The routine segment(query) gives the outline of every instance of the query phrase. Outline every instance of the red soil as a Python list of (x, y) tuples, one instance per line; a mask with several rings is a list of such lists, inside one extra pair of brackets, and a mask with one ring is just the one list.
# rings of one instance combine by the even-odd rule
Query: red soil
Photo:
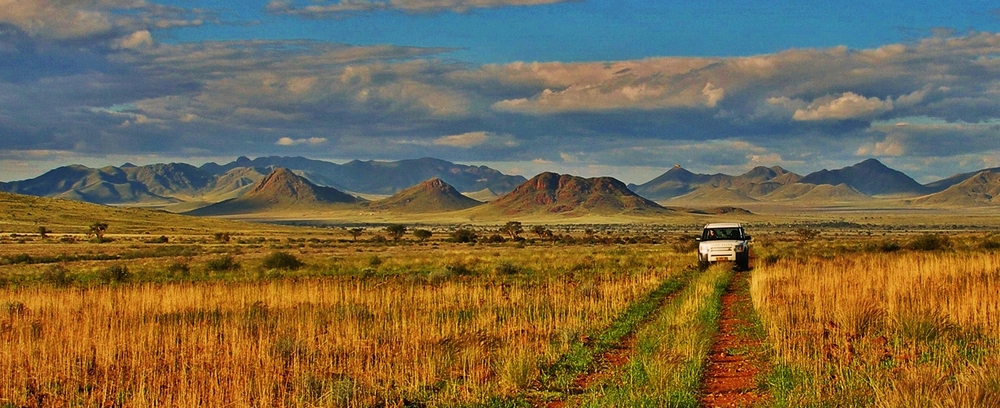
[(754, 360), (752, 354), (759, 342), (749, 337), (748, 331), (739, 329), (751, 323), (740, 317), (739, 310), (753, 307), (745, 287), (748, 283), (748, 271), (737, 272), (722, 298), (722, 313), (720, 318), (719, 331), (710, 350), (709, 361), (703, 379), (702, 405), (708, 407), (748, 407), (760, 402), (767, 397), (758, 389), (755, 378), (760, 371), (760, 362)]

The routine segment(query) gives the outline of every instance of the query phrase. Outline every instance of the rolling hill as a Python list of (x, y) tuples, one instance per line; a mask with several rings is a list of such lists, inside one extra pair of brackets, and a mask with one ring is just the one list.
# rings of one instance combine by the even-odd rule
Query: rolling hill
[(333, 188), (318, 186), (285, 168), (278, 168), (259, 181), (248, 191), (239, 197), (227, 200), (194, 210), (186, 213), (192, 215), (222, 215), (263, 213), (267, 212), (293, 208), (298, 209), (322, 207), (327, 207), (338, 205), (342, 207), (358, 204), (362, 200)]
[(460, 194), (456, 189), (439, 178), (433, 178), (422, 183), (404, 190), (388, 198), (369, 203), (369, 208), (379, 210), (391, 210), (403, 212), (426, 213), (454, 211), (473, 207), (483, 203)]
[(964, 207), (1000, 204), (1000, 169), (987, 169), (979, 172), (959, 183), (954, 184), (942, 191), (914, 199), (913, 204), (927, 205), (960, 206)]
[(36, 234), (40, 226), (47, 228), (53, 236), (64, 234), (86, 234), (89, 230), (89, 226), (96, 222), (103, 222), (109, 224), (108, 233), (112, 235), (119, 234), (168, 234), (210, 234), (217, 231), (235, 231), (277, 229), (281, 227), (189, 216), (139, 208), (118, 207), (89, 203), (73, 200), (0, 192), (0, 229), (6, 233), (27, 234)]
[(439, 178), (462, 192), (472, 192), (487, 189), (495, 192), (506, 193), (527, 179), (521, 176), (510, 176), (485, 166), (461, 165), (439, 159), (427, 158), (393, 161), (363, 161), (355, 160), (341, 165), (330, 162), (299, 157), (282, 157), (273, 156), (251, 159), (242, 156), (233, 162), (222, 165), (211, 163), (203, 165), (202, 169), (213, 174), (221, 174), (236, 168), (245, 167), (271, 168), (282, 167), (291, 169), (314, 183), (356, 193), (390, 195), (411, 187), (431, 178)]
[(743, 174), (736, 176), (721, 174), (710, 175), (693, 173), (679, 166), (675, 166), (662, 175), (644, 184), (629, 186), (631, 190), (642, 196), (655, 200), (678, 199), (685, 202), (710, 201), (714, 200), (714, 195), (721, 194), (718, 198), (728, 202), (743, 202), (763, 196), (785, 185), (795, 183), (801, 177), (778, 166), (769, 167), (758, 166)]
[(611, 214), (661, 213), (666, 214), (673, 212), (655, 203), (637, 195), (627, 188), (625, 184), (613, 178), (608, 177), (588, 178), (544, 172), (516, 187), (513, 191), (482, 206), (484, 211), (506, 215), (516, 215), (538, 213), (558, 214), (563, 215), (598, 214), (602, 215)]
[(821, 170), (802, 177), (798, 183), (836, 186), (840, 184), (844, 184), (864, 194), (872, 196), (885, 195), (919, 195), (924, 194), (929, 190), (903, 173), (886, 166), (876, 159), (868, 159), (855, 165), (835, 170)]
[(832, 185), (826, 184), (819, 185), (799, 182), (799, 183), (791, 184), (774, 191), (763, 198), (768, 201), (792, 201), (811, 204), (838, 203), (863, 201), (872, 198), (845, 184)]

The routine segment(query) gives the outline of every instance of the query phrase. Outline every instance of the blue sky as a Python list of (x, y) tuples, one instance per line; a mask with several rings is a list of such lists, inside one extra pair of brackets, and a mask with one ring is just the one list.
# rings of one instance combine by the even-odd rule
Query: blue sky
[(1000, 166), (1000, 59), (1000, 15), (995, 4), (977, 1), (775, 2), (491, 0), (266, 0), (237, 2), (212, 0), (86, 0), (57, 4), (41, 0), (0, 0), (0, 113), (0, 181), (31, 178), (55, 167), (77, 163), (95, 166), (182, 161), (196, 164), (268, 155), (297, 156), (331, 160), (394, 160), (430, 156), (461, 163), (482, 164), (529, 177), (542, 171), (613, 177), (640, 184), (679, 164), (695, 172), (739, 174), (757, 165), (780, 166), (799, 173), (848, 166), (873, 156), (925, 183), (960, 172)]

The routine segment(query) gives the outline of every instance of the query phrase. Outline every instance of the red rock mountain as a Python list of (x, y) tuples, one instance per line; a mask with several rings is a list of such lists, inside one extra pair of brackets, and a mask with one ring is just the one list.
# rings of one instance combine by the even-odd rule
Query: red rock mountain
[(483, 203), (465, 196), (439, 178), (433, 178), (401, 191), (391, 197), (370, 203), (369, 208), (383, 210), (395, 210), (405, 212), (414, 212), (421, 213), (454, 211), (473, 207)]
[(562, 214), (577, 213), (592, 213), (597, 214), (670, 212), (663, 207), (632, 192), (621, 181), (609, 177), (585, 178), (569, 175), (561, 175), (547, 172), (538, 175), (517, 187), (511, 192), (487, 204), (487, 206), (506, 215), (511, 215), (542, 212)]

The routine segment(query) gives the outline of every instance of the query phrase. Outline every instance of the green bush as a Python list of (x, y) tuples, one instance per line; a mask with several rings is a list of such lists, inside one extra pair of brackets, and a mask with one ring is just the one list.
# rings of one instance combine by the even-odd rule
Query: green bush
[(239, 268), (240, 266), (231, 255), (225, 255), (223, 256), (209, 260), (206, 265), (206, 267), (209, 271), (216, 272), (231, 271)]
[(908, 248), (912, 250), (923, 251), (933, 251), (947, 248), (950, 244), (947, 236), (933, 234), (924, 234), (914, 239), (909, 243)]
[(263, 263), (264, 268), (269, 269), (296, 270), (304, 266), (303, 262), (293, 255), (282, 251), (276, 251), (264, 258)]
[(512, 275), (516, 274), (520, 272), (521, 268), (515, 264), (509, 261), (502, 261), (496, 266), (494, 270), (496, 274), (501, 275)]
[(132, 274), (125, 265), (119, 264), (112, 265), (100, 271), (99, 276), (101, 280), (108, 283), (117, 282), (126, 282), (131, 278)]
[(68, 272), (67, 268), (61, 265), (50, 265), (42, 274), (42, 279), (47, 282), (59, 287), (64, 287), (69, 285), (75, 280)]

